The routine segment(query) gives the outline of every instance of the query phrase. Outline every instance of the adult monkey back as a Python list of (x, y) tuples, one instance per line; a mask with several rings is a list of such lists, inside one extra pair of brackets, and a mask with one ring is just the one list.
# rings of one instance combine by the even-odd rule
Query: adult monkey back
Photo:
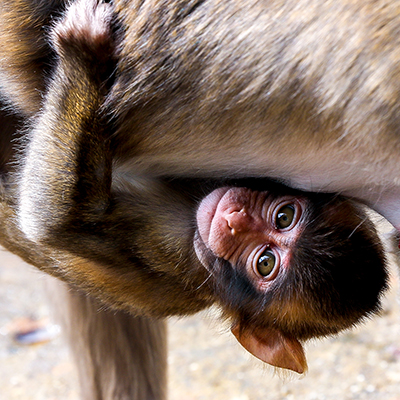
[[(195, 145), (199, 143), (192, 136), (193, 133), (192, 126), (188, 125), (188, 133), (191, 139), (187, 142), (183, 141), (186, 149), (184, 154), (178, 148), (176, 152), (177, 156), (176, 160), (168, 160), (169, 153), (173, 151), (168, 149), (168, 141), (160, 142), (156, 143), (152, 137), (152, 132), (149, 136), (153, 143), (146, 143), (146, 138), (141, 136), (141, 129), (142, 125), (146, 128), (153, 127), (158, 138), (160, 131), (157, 131), (158, 127), (162, 126), (160, 116), (168, 118), (172, 117), (172, 111), (170, 114), (168, 107), (163, 104), (163, 96), (167, 95), (168, 99), (174, 92), (178, 95), (185, 94), (185, 87), (186, 79), (184, 76), (180, 83), (174, 82), (174, 72), (178, 72), (178, 75), (183, 73), (178, 70), (174, 71), (174, 66), (179, 65), (179, 60), (173, 62), (169, 71), (168, 76), (162, 76), (163, 69), (161, 68), (166, 61), (166, 68), (168, 68), (168, 57), (162, 60), (161, 64), (156, 64), (153, 69), (151, 65), (152, 60), (150, 58), (146, 59), (145, 55), (139, 53), (139, 61), (144, 59), (146, 63), (149, 64), (149, 68), (141, 72), (140, 75), (143, 79), (143, 84), (139, 91), (143, 95), (142, 99), (143, 103), (137, 102), (138, 103), (132, 102), (133, 106), (129, 110), (125, 105), (122, 111), (116, 108), (119, 104), (123, 104), (124, 99), (119, 98), (117, 94), (118, 92), (118, 87), (128, 75), (131, 76), (132, 71), (124, 71), (125, 64), (124, 63), (126, 60), (126, 66), (129, 66), (130, 61), (123, 58), (120, 59), (125, 60), (121, 64), (120, 72), (117, 73), (116, 90), (110, 97), (110, 102), (111, 108), (116, 110), (118, 115), (125, 117), (120, 120), (122, 127), (122, 135), (127, 135), (127, 130), (123, 133), (125, 129), (132, 130), (138, 123), (138, 127), (139, 134), (137, 143), (132, 142), (124, 143), (121, 139), (120, 141), (117, 133), (116, 140), (113, 145), (118, 144), (117, 148), (122, 149), (122, 153), (117, 152), (117, 155), (122, 159), (123, 153), (126, 153), (134, 163), (134, 171), (136, 175), (138, 173), (152, 175), (153, 177), (157, 177), (166, 171), (170, 175), (177, 175), (177, 166), (174, 166), (174, 162), (178, 163), (181, 161), (187, 172), (189, 177), (199, 173), (197, 169), (192, 167), (188, 164), (188, 159), (186, 155), (186, 152), (194, 154), (192, 159), (196, 162), (198, 157), (196, 151), (199, 149), (195, 149), (190, 145), (189, 141), (193, 142)], [(35, 227), (35, 223), (31, 224), (29, 214), (32, 212), (33, 221), (38, 221), (39, 214), (43, 211), (43, 207), (40, 213), (32, 207), (32, 194), (38, 182), (34, 182), (31, 186), (27, 181), (30, 174), (25, 173), (25, 177), (23, 180), (23, 184), (22, 188), (29, 188), (27, 196), (22, 190), (22, 199), (21, 213), (22, 215), (21, 220), (25, 231), (32, 240), (40, 242), (42, 238), (34, 237), (38, 233), (37, 226)], [(239, 128), (244, 121), (254, 124), (255, 123), (259, 124), (263, 120), (257, 121), (256, 117), (252, 122), (248, 118), (247, 109), (245, 106), (242, 110), (240, 99), (233, 100), (230, 95), (225, 98), (223, 98), (228, 107), (217, 115), (220, 122), (220, 127), (226, 128), (232, 117), (231, 111), (233, 107), (233, 112), (239, 116)], [(199, 131), (207, 133), (210, 129), (210, 127), (214, 129), (217, 126), (211, 117), (208, 121), (204, 116), (213, 116), (210, 113), (211, 109), (211, 105), (215, 99), (215, 97), (212, 90), (208, 94), (204, 92), (205, 97), (198, 100), (192, 100), (191, 105), (198, 103), (198, 108), (200, 111), (205, 113), (202, 118), (198, 117), (193, 117), (193, 123), (198, 124)], [(216, 177), (228, 174), (231, 161), (222, 157), (220, 162), (216, 163), (216, 167), (215, 171), (211, 171), (212, 160), (207, 158), (205, 154), (200, 151), (200, 156), (203, 160), (201, 164), (203, 168), (201, 173), (206, 175), (211, 174)], [(171, 102), (171, 106), (176, 107), (176, 111), (182, 113), (180, 118), (170, 119), (167, 125), (170, 125), (172, 138), (182, 135), (182, 125), (188, 123), (187, 115), (179, 99), (175, 104)], [(227, 150), (228, 156), (234, 156), (235, 152), (240, 155), (244, 155), (243, 151), (240, 149), (241, 145), (240, 141), (233, 141), (228, 141)], [(246, 175), (251, 171), (246, 169), (242, 172), (239, 171), (238, 164), (239, 163), (235, 162), (232, 164), (230, 176)], [(50, 90), (46, 100), (50, 100), (50, 104), (47, 102), (47, 106), (51, 105), (52, 95), (57, 101), (57, 95), (63, 94), (56, 90), (52, 92)], [(156, 122), (153, 126), (153, 122), (147, 120), (151, 111), (154, 115)], [(168, 11), (172, 12), (171, 16), (180, 19), (179, 12), (176, 16), (174, 13), (174, 7), (172, 6)], [(217, 141), (222, 139), (222, 130), (219, 134), (216, 130), (215, 140)], [(141, 8), (129, 11), (133, 14), (140, 10), (146, 9), (146, 4), (144, 3)], [(97, 176), (98, 173), (102, 174), (105, 171), (99, 170), (95, 170), (96, 174), (90, 174), (90, 176)], [(157, 76), (154, 76), (154, 73), (161, 73), (161, 81), (157, 80)], [(165, 81), (165, 88), (162, 84), (160, 87), (160, 82), (164, 80), (164, 78), (169, 78), (170, 80)], [(63, 246), (71, 246), (71, 240), (67, 237), (66, 244)], [(172, 22), (167, 19), (166, 23), (169, 22), (173, 31), (174, 19), (172, 18)], [(274, 162), (278, 161), (271, 156), (271, 164), (275, 169)], [(196, 13), (196, 9), (191, 9), (189, 15), (193, 15)], [(141, 31), (141, 35), (146, 35), (146, 30), (148, 27), (147, 25), (144, 30)], [(175, 32), (174, 37), (180, 38), (180, 32)], [(88, 225), (82, 225), (82, 230), (89, 229)], [(133, 78), (133, 85), (127, 84), (127, 87), (135, 86), (136, 82)], [(158, 144), (162, 144), (162, 152), (157, 148)], [(86, 179), (86, 184), (91, 184), (96, 183)], [(140, 71), (140, 62), (134, 61), (134, 64), (138, 65)], [(235, 135), (241, 134), (239, 131), (231, 132)], [(45, 120), (51, 125), (53, 121), (50, 119)], [(181, 4), (175, 10), (177, 11), (181, 11)], [(250, 81), (247, 86), (250, 90), (252, 86)], [(129, 127), (126, 123), (128, 117), (130, 118)], [(147, 76), (147, 72), (152, 75), (151, 79)], [(149, 35), (151, 36), (157, 38), (157, 31), (155, 31), (156, 35)], [(139, 43), (139, 50), (141, 50), (143, 46)], [(93, 160), (89, 155), (87, 161)], [(213, 152), (215, 150), (212, 145), (210, 148)], [(194, 80), (198, 76), (191, 75)], [(146, 85), (150, 85), (150, 92), (146, 86)], [(214, 89), (212, 85), (208, 85), (210, 89)], [(124, 111), (128, 110), (129, 111), (125, 116)], [(158, 165), (163, 165), (163, 168), (158, 168)], [(165, 17), (164, 12), (159, 15)], [(148, 43), (151, 50), (152, 43)], [(172, 84), (172, 91), (168, 87)], [(147, 104), (148, 108), (143, 107), (144, 104)], [(91, 210), (83, 210), (83, 213), (87, 212)], [(251, 166), (253, 162), (249, 161), (249, 165)], [(152, 86), (154, 81), (157, 86)], [(117, 99), (117, 104), (112, 103)], [(40, 124), (36, 127), (40, 130)], [(261, 139), (260, 143), (262, 144), (264, 139)], [(154, 146), (154, 150), (151, 150), (151, 146)], [(33, 171), (29, 167), (27, 171)], [(93, 233), (93, 227), (89, 230)], [(238, 80), (239, 89), (241, 85)], [(261, 161), (266, 157), (263, 155), (264, 158), (260, 158)], [(290, 163), (288, 163), (289, 171), (290, 169)], [(67, 192), (67, 203), (69, 197)], [(134, 151), (133, 158), (131, 151)], [(79, 79), (77, 79), (77, 83), (80, 83)], [(209, 100), (209, 104), (208, 104), (205, 100)], [(238, 108), (232, 106), (236, 104)], [(142, 158), (141, 154), (146, 154)], [(54, 246), (59, 247), (59, 243)], [(199, 95), (203, 93), (200, 90)], [(63, 113), (60, 115), (66, 117)], [(225, 132), (225, 141), (226, 139), (226, 130)], [(71, 72), (72, 68), (67, 71)], [(66, 211), (61, 208), (62, 212)], [(257, 104), (256, 100), (253, 104)], [(61, 111), (57, 107), (56, 110)], [(162, 111), (158, 111), (160, 107)], [(247, 153), (247, 157), (249, 157), (249, 153)], [(84, 180), (88, 177), (84, 176)], [(88, 198), (89, 200), (93, 200), (92, 198)], [(157, 23), (157, 18), (154, 19)], [(157, 62), (157, 57), (154, 58)], [(68, 98), (63, 99), (68, 101)], [(272, 151), (275, 148), (271, 147)], [(128, 99), (129, 97), (129, 90), (128, 92)], [(254, 150), (251, 146), (250, 149)], [(165, 43), (167, 46), (169, 43)], [(55, 210), (50, 210), (51, 212)]]

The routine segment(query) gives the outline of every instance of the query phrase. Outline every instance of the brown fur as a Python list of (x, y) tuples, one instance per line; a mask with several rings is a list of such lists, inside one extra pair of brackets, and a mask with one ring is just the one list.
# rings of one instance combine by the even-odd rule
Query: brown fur
[(54, 317), (61, 323), (75, 357), (81, 389), (82, 398), (86, 400), (96, 400), (103, 399), (124, 400), (133, 399), (137, 400), (164, 399), (166, 395), (167, 350), (165, 321), (142, 317), (135, 317), (122, 311), (105, 310), (103, 304), (97, 302), (83, 293), (76, 291), (72, 291), (64, 283), (54, 281), (49, 282), (51, 298), (60, 303), (51, 305), (56, 310), (63, 310), (63, 314), (58, 312)]
[(0, 87), (7, 95), (6, 100), (24, 114), (31, 114), (39, 109), (42, 95), (44, 91), (44, 84), (46, 72), (50, 66), (48, 62), (51, 51), (46, 39), (45, 31), (51, 19), (59, 14), (66, 3), (62, 0), (43, 1), (39, 0), (4, 0), (2, 6), (0, 24), (0, 35), (2, 39), (0, 45), (0, 52), (2, 56), (2, 65), (0, 69)]
[[(368, 298), (355, 315), (341, 307), (334, 319), (326, 310), (334, 307), (337, 299), (322, 294), (311, 300), (304, 293), (312, 293), (321, 282), (313, 279), (312, 265), (304, 278), (294, 270), (289, 289), (278, 293), (283, 309), (274, 308), (267, 319), (261, 317), (246, 296), (218, 298), (218, 287), (199, 262), (191, 247), (195, 229), (193, 212), (199, 199), (216, 185), (197, 185), (196, 176), (221, 180), (243, 177), (275, 177), (306, 189), (341, 191), (371, 202), (360, 188), (377, 189), (378, 185), (394, 186), (397, 168), (384, 165), (385, 160), (397, 157), (398, 143), (392, 132), (397, 113), (397, 88), (390, 83), (396, 76), (397, 48), (394, 41), (396, 3), (366, 1), (361, 12), (359, 2), (227, 1), (116, 1), (112, 15), (106, 5), (81, 1), (69, 6), (67, 15), (58, 23), (49, 21), (64, 13), (65, 2), (7, 0), (0, 14), (0, 34), (7, 47), (0, 47), (0, 74), (5, 101), (27, 117), (30, 129), (17, 186), (3, 185), (0, 233), (1, 244), (36, 266), (119, 310), (127, 309), (136, 315), (159, 316), (192, 314), (218, 300), (227, 315), (242, 324), (236, 335), (252, 349), (266, 342), (265, 329), (278, 335), (266, 345), (279, 347), (274, 365), (285, 364), (286, 354), (295, 348), (294, 370), (305, 370), (305, 359), (297, 339), (328, 334), (347, 327), (379, 308), (379, 297), (386, 284), (384, 260), (376, 233), (360, 207), (331, 196), (326, 203), (345, 204), (346, 212), (329, 209), (332, 215), (322, 221), (330, 223), (334, 248), (319, 247), (306, 236), (301, 254), (296, 269), (315, 256), (335, 257), (344, 237), (350, 253), (339, 253), (339, 260), (353, 254), (344, 273), (357, 276), (360, 265), (354, 245), (361, 245), (373, 255), (371, 268), (378, 273), (377, 286), (367, 292), (342, 290), (357, 303), (360, 293)], [(82, 382), (86, 399), (117, 398), (163, 398), (165, 355), (162, 323), (118, 313), (96, 313), (96, 301), (77, 294), (71, 301), (72, 323), (77, 326), (75, 352), (88, 355), (77, 361), (89, 372)], [(148, 328), (161, 339), (157, 345), (139, 341), (160, 363), (156, 379), (149, 384), (127, 384), (130, 380), (143, 382), (136, 363), (122, 376), (119, 370), (137, 356), (126, 338)], [(117, 353), (128, 346), (127, 354), (110, 353), (104, 365), (99, 365), (107, 350), (91, 338), (95, 331), (102, 339), (110, 335), (122, 335), (115, 343)], [(373, 47), (384, 48), (391, 57), (382, 58), (377, 68)], [(328, 279), (323, 282), (325, 289), (336, 290)], [(312, 301), (312, 316), (303, 312)], [(14, 21), (21, 21), (12, 32), (9, 28)], [(292, 312), (287, 320), (281, 315), (288, 310)], [(349, 170), (348, 160), (358, 161)], [(145, 369), (154, 361), (142, 361)], [(381, 164), (371, 168), (371, 160)], [(386, 71), (385, 79), (376, 73)], [(376, 147), (384, 149), (376, 155)]]

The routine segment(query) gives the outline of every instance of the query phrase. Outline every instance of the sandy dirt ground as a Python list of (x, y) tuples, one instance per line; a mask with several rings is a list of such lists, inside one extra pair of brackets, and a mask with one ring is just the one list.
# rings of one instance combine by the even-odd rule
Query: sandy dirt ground
[[(244, 351), (235, 341), (230, 333), (216, 321), (211, 311), (184, 319), (170, 319), (169, 326), (170, 354), (169, 359), (169, 400), (290, 400), (294, 399), (309, 400), (344, 400), (348, 399), (373, 400), (400, 400), (400, 308), (396, 299), (398, 287), (397, 273), (392, 272), (391, 289), (384, 302), (384, 310), (381, 317), (373, 319), (357, 329), (334, 338), (313, 342), (307, 346), (309, 373), (303, 377), (287, 377), (283, 380)], [(0, 255), (0, 400), (76, 400), (80, 398), (76, 373), (67, 348), (60, 335), (50, 342), (39, 345), (19, 345), (13, 339), (13, 332), (25, 320), (44, 321), (49, 317), (48, 300), (43, 289), (43, 275), (4, 250)]]

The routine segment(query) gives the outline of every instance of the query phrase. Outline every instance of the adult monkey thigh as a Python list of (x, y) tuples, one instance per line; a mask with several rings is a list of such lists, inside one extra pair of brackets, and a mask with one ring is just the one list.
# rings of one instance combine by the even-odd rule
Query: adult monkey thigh
[[(379, 307), (379, 296), (386, 279), (381, 250), (373, 229), (360, 208), (340, 197), (319, 195), (305, 197), (298, 193), (285, 196), (264, 191), (253, 182), (238, 182), (236, 186), (214, 189), (202, 202), (197, 212), (198, 229), (195, 229), (196, 206), (207, 186), (196, 192), (193, 186), (185, 189), (184, 181), (132, 175), (124, 181), (123, 170), (112, 166), (113, 154), (109, 137), (112, 126), (102, 109), (113, 67), (113, 45), (109, 25), (108, 5), (89, 2), (78, 2), (70, 7), (67, 17), (55, 29), (52, 36), (59, 58), (41, 113), (36, 119), (28, 147), (20, 185), (18, 217), (24, 232), (42, 251), (67, 262), (65, 266), (60, 262), (57, 271), (63, 278), (115, 307), (158, 317), (193, 313), (216, 301), (231, 320), (238, 339), (253, 353), (271, 364), (303, 372), (306, 366), (300, 341), (337, 332), (352, 325)], [(287, 213), (293, 214), (285, 227), (279, 220)], [(229, 240), (232, 251), (224, 251)], [(363, 288), (355, 294), (354, 285)], [(321, 291), (327, 296), (323, 299), (317, 294)], [(226, 240), (221, 230), (227, 227)]]

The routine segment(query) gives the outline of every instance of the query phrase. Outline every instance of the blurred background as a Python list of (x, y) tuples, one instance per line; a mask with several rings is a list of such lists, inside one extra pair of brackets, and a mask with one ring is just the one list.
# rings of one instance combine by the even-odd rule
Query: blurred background
[[(293, 399), (310, 400), (338, 400), (355, 399), (378, 400), (400, 400), (400, 309), (397, 298), (399, 287), (397, 272), (392, 265), (391, 278), (391, 288), (385, 299), (382, 315), (349, 332), (342, 334), (338, 337), (313, 342), (307, 345), (309, 372), (303, 377), (289, 375), (282, 377), (275, 374), (273, 369), (264, 366), (241, 348), (225, 327), (220, 325), (211, 310), (186, 319), (170, 319), (169, 324), (170, 353), (169, 358), (169, 400), (289, 400)], [(44, 275), (8, 252), (0, 250), (0, 400), (79, 400), (79, 392), (76, 373), (67, 348), (55, 325), (49, 333), (55, 338), (44, 343), (32, 345), (15, 341), (15, 333), (37, 326), (51, 326), (50, 314), (44, 286)]]

